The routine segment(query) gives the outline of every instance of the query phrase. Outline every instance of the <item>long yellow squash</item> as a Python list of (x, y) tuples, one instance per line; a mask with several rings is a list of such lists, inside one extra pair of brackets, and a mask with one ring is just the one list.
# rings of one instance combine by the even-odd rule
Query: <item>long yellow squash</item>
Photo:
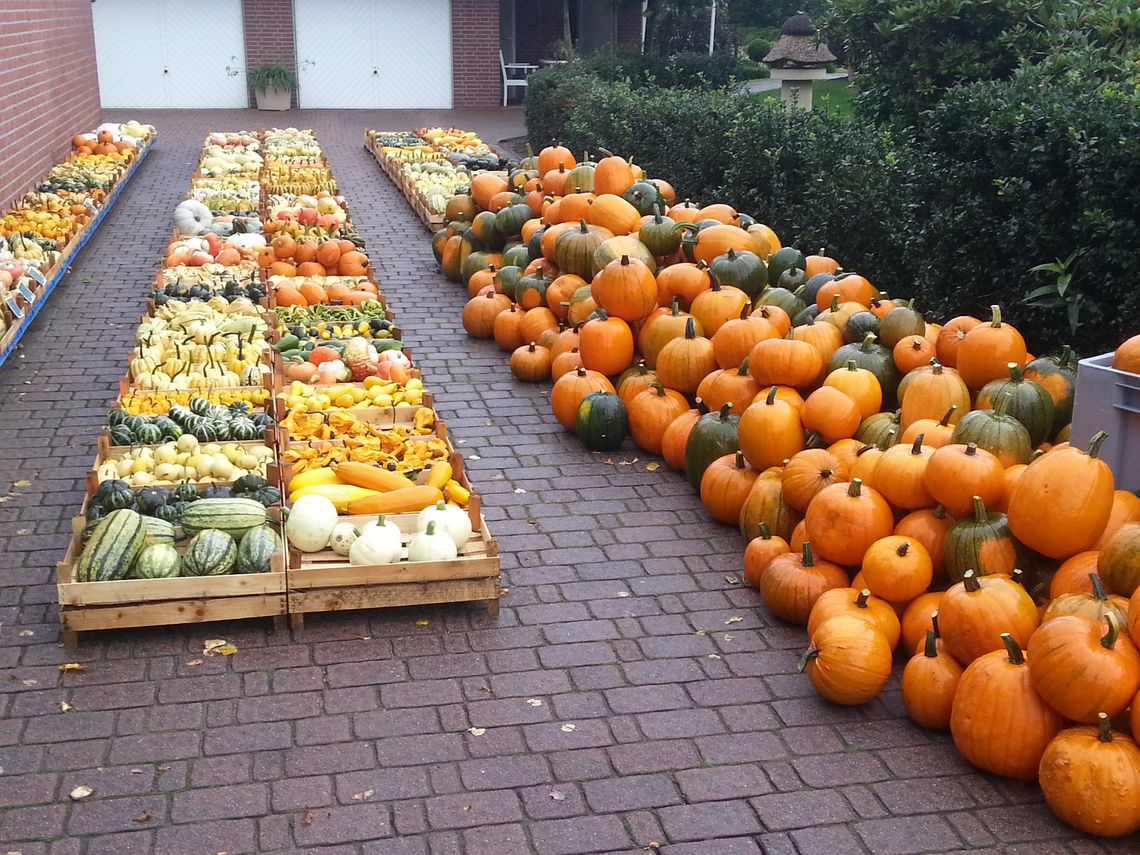
[(418, 512), (443, 499), (443, 494), (438, 488), (427, 486), (412, 486), (384, 493), (378, 493), (350, 502), (348, 506), (348, 513), (354, 515), (368, 515)]
[(323, 496), (329, 499), (341, 514), (352, 512), (347, 509), (354, 502), (382, 495), (376, 491), (348, 484), (319, 484), (303, 488), (290, 495), (290, 502), (294, 502), (301, 497), (314, 494)]
[(356, 486), (380, 492), (386, 492), (406, 488), (413, 485), (412, 481), (401, 473), (389, 470), (380, 466), (365, 463), (351, 462), (343, 462), (334, 465), (334, 471), (336, 475), (342, 482)]

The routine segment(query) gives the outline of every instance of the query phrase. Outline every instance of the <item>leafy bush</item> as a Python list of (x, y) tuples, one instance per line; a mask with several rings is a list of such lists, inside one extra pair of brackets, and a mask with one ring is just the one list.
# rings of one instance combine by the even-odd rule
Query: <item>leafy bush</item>
[(712, 54), (692, 52), (667, 55), (643, 54), (626, 50), (602, 52), (582, 61), (580, 67), (606, 81), (628, 80), (635, 88), (654, 87), (693, 89), (721, 88), (729, 85), (740, 76), (740, 62), (733, 56), (721, 53)]
[(766, 39), (758, 38), (749, 42), (747, 46), (746, 51), (748, 58), (754, 62), (761, 63), (766, 55), (771, 51), (773, 46), (772, 42)]

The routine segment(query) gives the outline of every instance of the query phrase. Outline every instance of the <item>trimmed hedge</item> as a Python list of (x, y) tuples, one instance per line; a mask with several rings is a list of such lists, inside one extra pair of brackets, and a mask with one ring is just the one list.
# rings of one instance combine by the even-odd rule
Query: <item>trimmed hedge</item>
[(652, 174), (672, 181), (682, 198), (724, 200), (770, 224), (785, 241), (813, 251), (822, 246), (891, 294), (912, 297), (935, 318), (982, 311), (998, 301), (1009, 319), (1030, 331), (1031, 344), (1042, 351), (1072, 339), (1064, 311), (1029, 308), (1020, 302), (1027, 292), (1049, 280), (1027, 270), (1034, 265), (1080, 253), (1074, 287), (1087, 297), (1079, 333), (1071, 342), (1083, 355), (1109, 350), (1140, 326), (1140, 296), (1135, 269), (1135, 247), (1140, 244), (1140, 196), (1129, 189), (1140, 186), (1140, 100), (1117, 90), (1075, 82), (1042, 85), (1031, 76), (957, 88), (923, 117), (922, 132), (907, 138), (867, 120), (842, 118), (819, 111), (792, 114), (778, 104), (717, 91), (635, 90), (625, 82), (606, 83), (589, 74), (533, 74), (526, 107), (529, 137), (536, 149), (557, 140), (580, 152), (605, 147), (632, 157)]

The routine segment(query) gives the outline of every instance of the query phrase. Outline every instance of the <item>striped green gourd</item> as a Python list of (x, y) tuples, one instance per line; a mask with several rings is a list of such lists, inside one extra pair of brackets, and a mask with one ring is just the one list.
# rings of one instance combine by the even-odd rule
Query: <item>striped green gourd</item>
[(176, 532), (173, 524), (165, 520), (155, 517), (143, 516), (146, 529), (146, 545), (163, 544), (174, 545), (176, 538)]
[(146, 545), (147, 525), (142, 516), (131, 509), (116, 509), (102, 519), (88, 540), (75, 567), (75, 577), (78, 582), (109, 581), (123, 579), (128, 575), (135, 561)]
[(237, 556), (237, 545), (232, 537), (226, 532), (214, 529), (198, 532), (190, 541), (182, 558), (182, 571), (184, 576), (211, 576), (228, 574), (233, 571)]
[(136, 578), (145, 579), (174, 578), (180, 575), (181, 559), (176, 549), (173, 545), (165, 543), (155, 543), (145, 548), (139, 556), (134, 565), (133, 574)]
[(187, 534), (193, 534), (211, 529), (225, 532), (235, 538), (239, 538), (249, 531), (266, 523), (266, 514), (265, 507), (255, 500), (240, 498), (213, 498), (199, 500), (188, 505), (183, 512), (181, 524)]
[(270, 525), (264, 525), (249, 531), (242, 538), (237, 551), (235, 573), (265, 573), (271, 570), (271, 556), (281, 549), (280, 541), (276, 533)]

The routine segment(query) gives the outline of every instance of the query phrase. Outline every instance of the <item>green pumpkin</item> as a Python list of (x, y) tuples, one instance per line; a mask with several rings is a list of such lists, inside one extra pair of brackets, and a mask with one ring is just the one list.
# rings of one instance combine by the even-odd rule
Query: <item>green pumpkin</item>
[[(783, 309), (789, 316), (794, 318), (804, 310), (805, 304), (800, 297), (788, 289), (770, 286), (763, 289), (756, 299), (756, 306), (769, 305)], [(771, 270), (769, 266), (768, 275), (771, 276)]]
[(876, 413), (868, 417), (861, 422), (855, 434), (855, 438), (866, 444), (875, 446), (884, 450), (895, 444), (902, 432), (901, 421), (901, 410), (893, 413), (884, 412)]
[(836, 278), (835, 274), (828, 272), (823, 272), (814, 275), (807, 279), (804, 285), (804, 289), (801, 295), (804, 301), (809, 304), (816, 303), (818, 292), (824, 285), (832, 281)]
[(659, 190), (656, 185), (649, 181), (643, 179), (636, 182), (632, 185), (622, 194), (624, 199), (628, 202), (643, 216), (650, 215), (664, 203), (661, 198)]
[(499, 210), (494, 216), (495, 220), (495, 228), (501, 237), (505, 239), (516, 237), (520, 235), (523, 225), (535, 215), (527, 204), (513, 204)]
[(136, 496), (136, 505), (139, 512), (145, 515), (153, 515), (157, 509), (166, 505), (170, 497), (168, 491), (161, 487), (153, 486), (148, 486), (138, 492)]
[(126, 411), (120, 408), (113, 408), (108, 411), (107, 420), (108, 426), (112, 428), (123, 424), (128, 417)]
[(543, 257), (541, 243), (542, 236), (545, 231), (545, 227), (536, 230), (527, 243), (528, 257), (528, 263)]
[(503, 255), (503, 267), (512, 266), (524, 269), (530, 262), (529, 250), (526, 244), (520, 242), (512, 245), (505, 249)]
[(589, 279), (593, 274), (592, 266), (595, 251), (608, 239), (612, 237), (612, 233), (601, 227), (587, 225), (586, 220), (579, 220), (579, 227), (569, 229), (559, 235), (555, 243), (555, 262), (562, 273), (570, 273)]
[(925, 320), (919, 312), (908, 306), (896, 306), (883, 318), (880, 325), (879, 338), (884, 347), (892, 350), (896, 344), (911, 335), (921, 336), (925, 334), (926, 326)]
[(199, 416), (205, 416), (210, 410), (212, 405), (208, 399), (200, 397), (190, 398), (188, 404), (189, 408), (192, 413)]
[(977, 409), (992, 409), (997, 398), (1008, 394), (1006, 412), (1020, 422), (1028, 432), (1031, 444), (1035, 447), (1052, 436), (1054, 421), (1054, 410), (1052, 398), (1047, 390), (1037, 382), (1025, 378), (1021, 367), (1015, 363), (1008, 363), (1010, 378), (1006, 380), (995, 380), (986, 384), (978, 393), (975, 405)]
[(546, 291), (552, 281), (539, 272), (524, 277), (519, 280), (516, 289), (515, 301), (521, 305), (525, 305), (528, 309), (547, 305), (546, 298)]
[(192, 502), (199, 500), (199, 493), (197, 487), (193, 484), (189, 482), (183, 482), (174, 488), (172, 497), (174, 501), (183, 502)]
[(95, 498), (109, 511), (135, 507), (135, 493), (127, 482), (116, 479), (111, 479), (101, 483), (95, 493)]
[(801, 268), (797, 267), (793, 267), (783, 271), (776, 280), (771, 280), (775, 286), (787, 289), (798, 294), (802, 293), (802, 289), (806, 282), (806, 272)]
[(249, 531), (241, 539), (237, 552), (234, 573), (263, 573), (270, 572), (272, 555), (281, 549), (280, 539), (272, 527), (268, 525), (264, 525)]
[(880, 319), (873, 313), (869, 311), (859, 311), (850, 317), (844, 329), (844, 338), (847, 343), (863, 342), (868, 334), (879, 335)]
[(131, 575), (137, 578), (146, 579), (173, 578), (180, 575), (181, 559), (175, 547), (168, 543), (154, 543), (144, 548), (134, 563)]
[(1039, 357), (1028, 363), (1024, 370), (1024, 377), (1039, 384), (1048, 392), (1053, 404), (1053, 428), (1060, 428), (1071, 423), (1077, 373), (1077, 360), (1069, 345), (1065, 345), (1059, 355)]
[(869, 370), (876, 376), (882, 389), (884, 402), (889, 402), (894, 399), (901, 377), (894, 360), (892, 351), (876, 343), (876, 336), (869, 332), (860, 343), (845, 344), (836, 350), (829, 359), (827, 365), (827, 373), (847, 366), (848, 362), (853, 360), (857, 367)]
[(650, 271), (656, 274), (657, 270), (656, 260), (646, 246), (642, 244), (638, 238), (633, 236), (618, 236), (607, 239), (594, 252), (590, 274), (584, 278), (589, 279), (603, 269), (612, 261), (619, 260), (624, 256), (639, 260), (648, 267)]
[(256, 439), (258, 434), (258, 427), (249, 419), (243, 418), (239, 418), (234, 420), (230, 423), (229, 430), (229, 438), (235, 441), (248, 441)]
[(732, 285), (741, 289), (747, 294), (750, 300), (755, 300), (761, 293), (767, 284), (768, 278), (767, 268), (763, 260), (755, 253), (748, 251), (737, 251), (731, 248), (725, 253), (715, 258), (709, 266), (710, 272), (724, 285)]
[(585, 446), (592, 451), (613, 451), (620, 447), (629, 433), (627, 411), (624, 403), (618, 395), (604, 390), (587, 395), (579, 406), (576, 419), (576, 433)]
[(768, 260), (768, 280), (775, 284), (779, 283), (780, 276), (786, 271), (795, 268), (803, 271), (806, 266), (806, 260), (804, 254), (799, 250), (792, 247), (783, 247), (774, 252)]
[(470, 228), (463, 238), (472, 242), (472, 251), (477, 251), (481, 249), (501, 249), (505, 242), (505, 236), (497, 227), (497, 214), (489, 211), (482, 211), (474, 217)]
[(678, 223), (671, 219), (661, 216), (659, 208), (655, 206), (653, 212), (653, 219), (641, 227), (638, 236), (640, 240), (654, 256), (667, 256), (673, 254), (681, 245), (683, 230)]
[(594, 191), (595, 165), (588, 163), (580, 163), (570, 170), (565, 183), (564, 196), (576, 193), (588, 193)]
[(1032, 445), (1028, 431), (1017, 419), (1006, 413), (1011, 397), (1010, 393), (1003, 393), (997, 399), (993, 410), (974, 410), (964, 416), (957, 424), (951, 442), (958, 444), (973, 444), (994, 454), (1005, 468), (1020, 463), (1028, 463), (1032, 455)]
[(501, 254), (484, 251), (477, 251), (471, 253), (463, 262), (460, 269), (461, 281), (466, 285), (475, 272), (491, 267), (499, 268), (502, 260)]
[(188, 576), (208, 576), (229, 574), (233, 571), (237, 556), (237, 545), (228, 533), (214, 529), (207, 529), (196, 534), (189, 542), (182, 560), (182, 572)]
[(523, 268), (517, 265), (509, 265), (501, 268), (494, 273), (494, 280), (496, 285), (496, 289), (510, 298), (513, 302), (517, 302), (517, 291), (518, 285), (522, 277)]
[(739, 450), (739, 433), (740, 415), (731, 414), (731, 403), (725, 403), (718, 412), (705, 414), (698, 419), (691, 430), (686, 444), (685, 465), (685, 475), (690, 484), (698, 490), (705, 471), (714, 460), (725, 455), (734, 453)]
[(134, 435), (126, 425), (118, 424), (110, 429), (110, 434), (111, 444), (115, 446), (128, 446), (136, 444)]
[(1012, 535), (1005, 514), (988, 512), (981, 497), (974, 497), (974, 516), (964, 518), (955, 523), (947, 532), (944, 549), (946, 572), (952, 583), (960, 582), (967, 571), (974, 570), (977, 575), (985, 575), (995, 573), (1009, 573), (1016, 567), (1022, 566), (1025, 552)]

